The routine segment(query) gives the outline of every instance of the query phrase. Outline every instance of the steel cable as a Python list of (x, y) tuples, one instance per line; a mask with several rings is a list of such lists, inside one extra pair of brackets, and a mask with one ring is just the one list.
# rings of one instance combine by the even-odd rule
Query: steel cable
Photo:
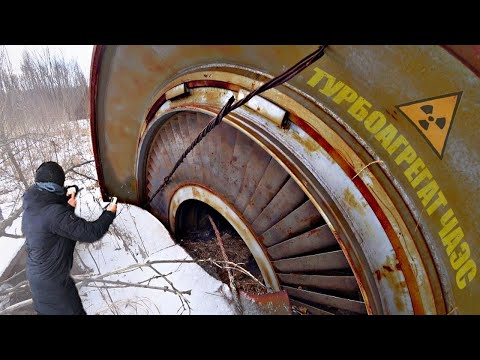
[(168, 175), (165, 177), (163, 182), (155, 192), (149, 199), (143, 207), (146, 208), (153, 200), (168, 184), (171, 180), (171, 178), (177, 169), (187, 156), (202, 139), (211, 131), (220, 124), (224, 116), (248, 102), (253, 97), (282, 84), (289, 80), (305, 69), (324, 55), (324, 51), (327, 45), (321, 45), (318, 49), (307, 56), (281, 74), (273, 78), (253, 91), (244, 98), (234, 103), (234, 96), (230, 97), (226, 104), (222, 108), (218, 114), (208, 123), (195, 139), (182, 154)]

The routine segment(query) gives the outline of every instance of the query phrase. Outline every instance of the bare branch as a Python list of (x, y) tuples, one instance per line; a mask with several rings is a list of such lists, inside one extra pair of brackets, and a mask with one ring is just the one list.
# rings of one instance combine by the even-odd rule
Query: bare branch
[(16, 239), (24, 238), (24, 236), (22, 235), (11, 234), (4, 232), (0, 232), (0, 237), (6, 237)]
[(255, 277), (255, 276), (245, 269), (237, 264), (235, 265), (237, 266), (223, 266), (222, 268), (228, 269), (229, 268), (233, 270), (235, 270), (245, 275), (246, 275), (256, 282), (258, 284), (264, 288), (267, 289), (267, 287)]
[(14, 275), (7, 279), (1, 282), (0, 281), (0, 285), (2, 285), (6, 283), (10, 282), (14, 279), (26, 272), (26, 269), (23, 269), (17, 273), (14, 274)]
[[(165, 292), (170, 292), (176, 294), (182, 294), (191, 295), (191, 290), (183, 291), (179, 292), (179, 291), (168, 288), (168, 286), (160, 287), (153, 286), (127, 282), (120, 281), (104, 280), (92, 279), (82, 281), (81, 286), (110, 289), (115, 288), (121, 288), (134, 287), (150, 289), (161, 290)], [(100, 286), (90, 284), (95, 283), (99, 282), (107, 284), (111, 284), (113, 286)]]
[(6, 233), (6, 229), (12, 225), (14, 221), (18, 218), (23, 211), (23, 207), (21, 207), (17, 209), (12, 213), (10, 215), (7, 219), (0, 223), (0, 234), (6, 234), (5, 237), (6, 236), (15, 237), (18, 235), (7, 234)]
[(162, 274), (156, 269), (152, 266), (150, 264), (150, 268), (166, 281), (169, 284), (173, 291), (175, 293), (179, 296), (182, 306), (183, 310), (185, 310), (185, 305), (189, 311), (189, 315), (191, 312), (191, 308), (189, 304), (189, 301), (182, 295), (185, 294), (191, 295), (191, 291), (185, 292), (180, 291), (176, 289), (172, 282), (168, 280), (167, 276)]
[[(79, 288), (83, 286), (94, 287), (101, 289), (106, 289), (117, 288), (136, 287), (160, 290), (176, 294), (180, 299), (183, 309), (188, 309), (189, 313), (191, 313), (191, 307), (189, 306), (189, 302), (184, 295), (191, 295), (191, 290), (182, 291), (177, 289), (172, 282), (168, 280), (167, 275), (162, 274), (150, 264), (135, 264), (125, 268), (99, 275), (86, 278), (84, 277), (76, 284)], [(143, 267), (147, 267), (153, 270), (159, 276), (154, 276), (149, 279), (136, 283), (125, 282), (117, 280), (107, 280), (104, 278), (140, 269)], [(162, 287), (152, 286), (148, 284), (141, 284), (159, 277), (163, 278), (168, 284), (170, 288), (168, 286)], [(105, 286), (89, 285), (92, 283), (98, 283), (102, 282), (110, 286)], [(75, 278), (79, 279), (81, 278), (77, 277)]]
[(83, 162), (79, 164), (75, 165), (71, 167), (66, 170), (65, 169), (65, 174), (67, 174), (75, 169), (83, 166), (90, 163), (94, 162), (94, 160), (90, 160)]
[[(99, 273), (101, 272), (99, 267), (94, 257), (89, 248), (87, 248), (88, 251), (90, 255), (96, 266)], [(111, 303), (113, 303), (113, 300), (108, 289), (106, 291), (108, 296), (110, 299)], [(107, 304), (108, 304), (107, 300), (105, 298), (104, 294), (100, 291), (99, 291), (102, 297)], [(113, 309), (112, 312), (114, 312)]]
[(32, 299), (28, 299), (28, 300), (23, 301), (10, 306), (0, 311), (0, 315), (3, 315), (11, 313), (21, 308), (23, 308), (33, 304), (33, 300)]
[(98, 180), (87, 175), (82, 173), (77, 172), (77, 171), (72, 169), (71, 171), (76, 174), (85, 178), (89, 180), (96, 181), (94, 182), (98, 181)]
[(7, 144), (6, 149), (6, 153), (12, 165), (16, 172), (19, 179), (24, 187), (24, 189), (27, 189), (29, 185), (25, 177), (22, 169), (11, 149), (10, 144)]
[(149, 256), (148, 251), (144, 243), (143, 238), (139, 230), (138, 229), (136, 220), (135, 216), (133, 216), (130, 210), (130, 206), (129, 204), (125, 204), (125, 208), (126, 207), (129, 214), (133, 221), (138, 237), (140, 240), (142, 244), (146, 255)]
[[(240, 314), (243, 314), (243, 309), (240, 300), (237, 288), (230, 268), (228, 267), (226, 268), (229, 279), (230, 285), (237, 310)], [(214, 230), (218, 244), (220, 248), (224, 261), (228, 262), (228, 258), (226, 253), (222, 239), (218, 230), (213, 220), (209, 214), (208, 218)]]
[(14, 286), (2, 291), (0, 291), (0, 296), (3, 296), (10, 295), (20, 290), (25, 289), (29, 287), (28, 281), (26, 280), (23, 281)]

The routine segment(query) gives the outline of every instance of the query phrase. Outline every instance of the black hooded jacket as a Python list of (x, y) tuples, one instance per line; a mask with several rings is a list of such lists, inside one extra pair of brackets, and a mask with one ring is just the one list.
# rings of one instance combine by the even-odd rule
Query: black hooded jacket
[(76, 289), (70, 277), (70, 271), (72, 267), (74, 250), (76, 241), (91, 243), (100, 239), (104, 236), (115, 217), (114, 213), (105, 210), (96, 221), (90, 222), (76, 216), (74, 212), (74, 208), (67, 203), (68, 198), (41, 189), (34, 184), (25, 193), (23, 199), (23, 206), (22, 231), (26, 238), (27, 262), (27, 274), (34, 301), (36, 311), (43, 314), (65, 314), (78, 312), (81, 305)]

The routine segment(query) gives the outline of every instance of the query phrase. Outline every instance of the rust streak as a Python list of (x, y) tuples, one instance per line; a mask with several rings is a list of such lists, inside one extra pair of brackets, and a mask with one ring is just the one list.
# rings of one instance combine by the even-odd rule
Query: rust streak
[(391, 272), (395, 271), (391, 268), (391, 267), (387, 265), (383, 265), (383, 268), (388, 271)]
[[(242, 88), (237, 85), (222, 81), (212, 80), (193, 80), (184, 84), (191, 89), (201, 87), (213, 87), (225, 89), (237, 92)], [(166, 101), (166, 96), (164, 92), (152, 105), (149, 110), (146, 116), (144, 125), (146, 129), (146, 127), (153, 119), (158, 110)]]
[(146, 124), (144, 125), (148, 125), (153, 118), (160, 107), (165, 103), (166, 99), (166, 98), (165, 94), (161, 94), (163, 95), (159, 97), (151, 107), (147, 115), (145, 120)]
[(317, 143), (309, 138), (303, 139), (300, 135), (295, 132), (292, 132), (293, 137), (300, 143), (303, 144), (308, 151), (313, 152), (317, 150), (318, 150), (319, 147)]
[(358, 202), (353, 194), (350, 189), (347, 188), (345, 192), (344, 191), (344, 196), (343, 196), (345, 201), (350, 207), (355, 209), (360, 213), (363, 215), (365, 215), (365, 211), (362, 205), (359, 203)]

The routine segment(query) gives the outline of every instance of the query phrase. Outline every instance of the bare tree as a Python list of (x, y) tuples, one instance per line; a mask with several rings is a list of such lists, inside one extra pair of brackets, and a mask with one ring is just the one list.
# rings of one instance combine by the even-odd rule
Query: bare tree
[[(52, 54), (47, 47), (41, 51), (24, 51), (19, 73), (15, 74), (5, 46), (0, 46), (0, 194), (14, 199), (10, 214), (3, 214), (5, 224), (12, 224), (11, 216), (17, 217), (22, 213), (17, 211), (20, 204), (21, 194), (32, 184), (36, 168), (44, 161), (53, 160), (68, 168), (74, 167), (88, 160), (79, 151), (77, 135), (81, 130), (75, 120), (87, 118), (88, 82), (76, 61), (66, 61), (63, 55)], [(8, 235), (3, 228), (2, 236)]]

